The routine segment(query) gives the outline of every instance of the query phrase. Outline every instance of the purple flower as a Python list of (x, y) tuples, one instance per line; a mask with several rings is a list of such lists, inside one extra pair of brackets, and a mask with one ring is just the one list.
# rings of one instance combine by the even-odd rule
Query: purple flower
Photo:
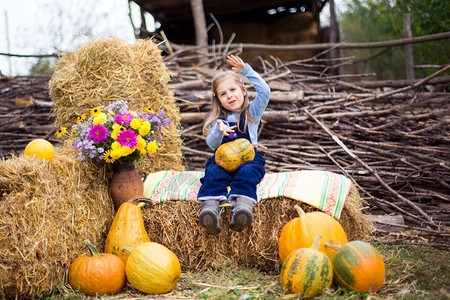
[(117, 137), (117, 141), (122, 145), (120, 146), (127, 146), (133, 149), (137, 146), (137, 138), (136, 133), (132, 130), (125, 130), (121, 132), (120, 132)]
[(92, 127), (89, 132), (89, 135), (92, 140), (98, 143), (105, 141), (108, 135), (108, 129), (104, 126), (100, 124), (97, 124)]
[(131, 122), (133, 118), (133, 115), (130, 113), (118, 113), (115, 119), (116, 123), (120, 124), (121, 125), (129, 125)]

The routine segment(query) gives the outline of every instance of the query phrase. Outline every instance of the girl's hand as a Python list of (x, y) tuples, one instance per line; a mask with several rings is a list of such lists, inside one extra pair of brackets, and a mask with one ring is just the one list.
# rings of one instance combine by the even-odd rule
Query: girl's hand
[(245, 67), (245, 62), (238, 56), (231, 55), (227, 56), (227, 61), (232, 67), (232, 71), (237, 72), (237, 73), (241, 72), (244, 67)]
[(222, 133), (225, 136), (229, 136), (229, 132), (230, 133), (234, 132), (234, 129), (238, 126), (236, 125), (231, 127), (227, 125), (221, 120), (217, 120), (217, 123), (219, 127), (219, 129)]

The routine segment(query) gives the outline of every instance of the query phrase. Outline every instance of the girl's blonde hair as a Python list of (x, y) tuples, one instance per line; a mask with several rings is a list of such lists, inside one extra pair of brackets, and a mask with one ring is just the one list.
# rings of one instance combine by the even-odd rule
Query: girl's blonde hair
[(231, 112), (223, 108), (217, 95), (217, 86), (225, 79), (230, 79), (234, 80), (241, 89), (244, 94), (245, 91), (244, 100), (242, 106), (240, 109), (239, 115), (237, 123), (237, 130), (240, 131), (240, 120), (243, 113), (245, 117), (244, 129), (245, 131), (249, 120), (251, 122), (256, 122), (251, 116), (249, 111), (249, 107), (250, 101), (244, 84), (236, 73), (232, 71), (224, 71), (217, 74), (213, 77), (212, 84), (212, 99), (210, 113), (205, 122), (203, 126), (203, 133), (206, 137), (209, 133), (211, 124), (219, 118), (223, 118), (226, 120), (228, 116)]

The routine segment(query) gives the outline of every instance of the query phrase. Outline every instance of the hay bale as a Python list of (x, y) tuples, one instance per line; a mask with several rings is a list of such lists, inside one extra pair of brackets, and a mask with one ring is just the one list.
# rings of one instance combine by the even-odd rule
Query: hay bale
[(83, 244), (83, 239), (90, 239), (101, 252), (104, 248), (105, 234), (111, 225), (114, 214), (114, 206), (108, 195), (108, 187), (105, 183), (105, 170), (91, 165), (86, 167), (80, 164), (74, 151), (71, 147), (56, 148), (55, 157), (52, 162), (22, 156), (0, 161), (0, 294), (0, 298), (32, 298), (38, 293), (49, 296), (55, 289), (57, 284), (66, 284), (70, 264), (77, 256), (88, 252)]
[(139, 40), (133, 45), (129, 45), (116, 38), (94, 40), (83, 45), (74, 52), (64, 54), (57, 63), (52, 77), (49, 83), (49, 92), (54, 104), (52, 111), (55, 116), (55, 123), (57, 127), (63, 126), (70, 127), (81, 113), (89, 113), (90, 109), (99, 105), (107, 105), (111, 102), (121, 99), (128, 100), (130, 109), (143, 112), (147, 106), (156, 111), (164, 110), (166, 114), (172, 121), (171, 125), (164, 128), (160, 151), (151, 155), (148, 159), (141, 161), (139, 165), (149, 172), (153, 172), (167, 169), (184, 170), (180, 146), (182, 142), (180, 137), (177, 133), (180, 118), (179, 109), (175, 101), (173, 94), (168, 88), (169, 76), (163, 61), (160, 50), (152, 40)]
[[(201, 270), (215, 265), (219, 265), (225, 261), (231, 259), (244, 266), (255, 267), (265, 271), (280, 270), (280, 262), (278, 256), (278, 239), (284, 225), (298, 215), (293, 206), (298, 203), (306, 212), (316, 210), (309, 205), (287, 198), (281, 198), (267, 199), (260, 201), (254, 210), (254, 219), (250, 230), (246, 228), (241, 234), (228, 229), (232, 213), (230, 207), (226, 207), (224, 212), (220, 216), (223, 231), (218, 235), (214, 236), (207, 235), (205, 230), (196, 223), (198, 214), (200, 210), (200, 203), (191, 201), (170, 201), (149, 207), (143, 209), (143, 216), (145, 225), (151, 240), (162, 244), (170, 248), (179, 258), (183, 271)], [(353, 187), (349, 195), (340, 220), (339, 220), (350, 240), (363, 239), (367, 238), (372, 226), (370, 222), (361, 212), (362, 202), (355, 187)]]
[[(101, 252), (104, 248), (104, 242), (114, 216), (114, 206), (109, 194), (108, 182), (112, 175), (110, 169), (104, 164), (80, 164), (71, 142), (67, 142), (63, 147), (56, 149), (56, 155), (52, 162), (22, 156), (0, 161), (0, 298), (29, 298), (37, 294), (48, 295), (54, 291), (57, 284), (67, 284), (68, 268), (76, 257), (87, 252), (83, 243), (84, 239), (90, 239)], [(141, 40), (130, 46), (117, 39), (112, 38), (91, 41), (72, 53), (64, 54), (57, 64), (49, 85), (50, 95), (54, 104), (52, 111), (55, 117), (55, 125), (70, 127), (81, 113), (88, 113), (91, 108), (121, 99), (128, 100), (130, 109), (143, 112), (147, 106), (156, 111), (163, 110), (172, 121), (171, 125), (164, 128), (160, 150), (137, 165), (142, 169), (152, 172), (168, 169), (183, 170), (180, 146), (182, 142), (177, 132), (180, 116), (174, 98), (167, 85), (169, 78), (159, 50), (151, 40)]]

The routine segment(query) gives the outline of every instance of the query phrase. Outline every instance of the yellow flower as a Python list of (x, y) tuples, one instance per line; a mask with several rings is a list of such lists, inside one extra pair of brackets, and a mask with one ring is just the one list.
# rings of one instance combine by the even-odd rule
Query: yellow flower
[(111, 137), (116, 140), (119, 133), (123, 131), (124, 129), (125, 131), (125, 127), (122, 126), (118, 124), (114, 124), (112, 127), (113, 131), (111, 134)]
[(94, 118), (92, 122), (93, 124), (94, 125), (101, 124), (103, 125), (105, 123), (107, 115), (103, 113), (98, 113)]
[(153, 113), (154, 112), (150, 107), (146, 107), (145, 110), (147, 113)]
[(144, 149), (145, 149), (146, 145), (146, 141), (139, 135), (138, 134), (137, 139), (138, 139), (136, 148), (140, 151)]
[(104, 160), (108, 163), (112, 163), (116, 160), (112, 154), (112, 150), (107, 150), (109, 151), (104, 152), (103, 157)]
[(112, 151), (111, 155), (116, 159), (127, 156), (132, 153), (134, 152), (134, 150), (127, 146), (121, 146), (119, 142), (113, 142), (112, 147)]
[(123, 148), (122, 146), (120, 150), (121, 152), (121, 156), (123, 157), (127, 156), (132, 153), (134, 152), (134, 150), (127, 146), (123, 146)]
[(111, 149), (115, 151), (116, 150), (118, 150), (122, 147), (120, 143), (116, 141), (112, 143), (111, 148)]
[(141, 154), (142, 155), (146, 155), (147, 153), (146, 149), (145, 148), (143, 149), (139, 149), (139, 150)]
[(135, 130), (136, 130), (140, 127), (143, 122), (144, 121), (140, 118), (133, 118), (133, 119), (130, 124), (131, 128)]
[(62, 127), (56, 132), (56, 136), (59, 138), (63, 137), (63, 136), (67, 135), (67, 127)]
[(80, 123), (85, 120), (87, 116), (86, 115), (85, 113), (83, 114), (82, 115), (77, 117), (77, 121), (76, 122), (77, 124)]
[(72, 130), (70, 134), (70, 136), (75, 136), (77, 132), (76, 130)]
[(115, 116), (115, 115), (114, 111), (110, 110), (108, 112), (109, 117), (110, 116)]
[(111, 157), (115, 160), (121, 157), (121, 153), (120, 148), (115, 149), (109, 150), (111, 151), (110, 153)]
[(96, 107), (91, 109), (90, 112), (91, 116), (95, 116), (94, 117), (98, 115), (100, 113), (102, 113), (102, 108), (101, 110), (100, 106), (98, 106)]
[(147, 135), (150, 130), (151, 126), (149, 122), (147, 121), (145, 121), (145, 123), (144, 121), (139, 129), (139, 133), (142, 137), (143, 136)]
[(154, 151), (155, 153), (157, 149), (157, 145), (155, 141), (150, 142), (148, 143), (146, 149), (147, 147), (147, 152), (150, 154), (154, 153)]

